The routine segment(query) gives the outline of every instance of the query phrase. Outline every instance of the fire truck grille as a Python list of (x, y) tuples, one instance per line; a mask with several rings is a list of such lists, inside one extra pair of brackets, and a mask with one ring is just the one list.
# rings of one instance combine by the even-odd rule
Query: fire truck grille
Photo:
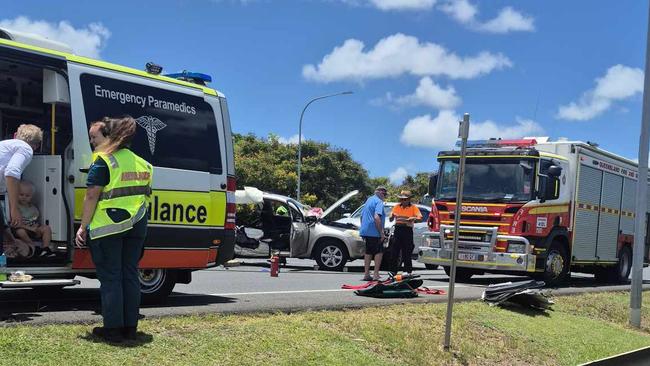
[[(461, 241), (490, 242), (489, 234), (485, 233), (481, 233), (471, 232), (460, 230), (459, 237), (458, 239)], [(453, 233), (445, 233), (445, 240), (453, 240)]]

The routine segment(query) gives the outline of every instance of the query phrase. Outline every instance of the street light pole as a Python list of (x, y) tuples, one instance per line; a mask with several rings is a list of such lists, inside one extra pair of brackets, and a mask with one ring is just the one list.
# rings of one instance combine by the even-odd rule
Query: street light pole
[(297, 174), (297, 194), (296, 199), (300, 202), (301, 190), (301, 151), (302, 129), (302, 124), (303, 118), (305, 111), (311, 103), (318, 100), (336, 96), (343, 95), (353, 94), (353, 91), (344, 91), (342, 92), (325, 95), (313, 98), (314, 99), (309, 100), (302, 110), (300, 117), (299, 127), (298, 142), (298, 151)]
[(640, 329), (641, 321), (641, 317), (643, 270), (643, 264), (645, 240), (645, 225), (647, 209), (647, 188), (650, 121), (650, 17), (650, 10), (649, 8), (648, 27), (646, 39), (646, 51), (644, 85), (641, 129), (639, 138), (638, 177), (636, 191), (635, 218), (632, 274), (631, 294), (630, 303), (630, 325)]

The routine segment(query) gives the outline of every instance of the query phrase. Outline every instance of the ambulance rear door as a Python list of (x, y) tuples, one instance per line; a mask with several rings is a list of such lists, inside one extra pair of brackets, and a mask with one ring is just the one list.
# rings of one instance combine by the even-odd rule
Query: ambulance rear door
[[(216, 243), (223, 240), (225, 219), (227, 168), (223, 125), (217, 97), (207, 98), (202, 89), (189, 87), (138, 75), (70, 62), (69, 75), (73, 108), (73, 121), (75, 169), (72, 173), (75, 189), (75, 221), (77, 225), (80, 219), (86, 176), (80, 169), (87, 168), (91, 162), (91, 148), (87, 137), (89, 124), (104, 117), (132, 116), (137, 121), (137, 131), (130, 149), (154, 165), (153, 190), (149, 212), (149, 226), (144, 256), (140, 264), (141, 268), (204, 268), (214, 262), (217, 256)], [(93, 268), (88, 254), (75, 253), (75, 268)]]

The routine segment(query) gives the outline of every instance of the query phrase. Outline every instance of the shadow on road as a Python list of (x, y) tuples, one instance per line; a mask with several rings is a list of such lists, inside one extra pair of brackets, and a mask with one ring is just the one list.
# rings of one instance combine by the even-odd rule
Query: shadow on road
[[(41, 313), (73, 311), (90, 311), (97, 315), (101, 314), (99, 289), (77, 288), (61, 289), (58, 293), (45, 296), (41, 293), (30, 289), (12, 290), (3, 290), (0, 295), (0, 323), (15, 323), (28, 322), (42, 316)], [(174, 292), (165, 302), (153, 305), (143, 305), (142, 308), (190, 307), (208, 305), (232, 303), (238, 300), (233, 298), (196, 294), (187, 294)]]

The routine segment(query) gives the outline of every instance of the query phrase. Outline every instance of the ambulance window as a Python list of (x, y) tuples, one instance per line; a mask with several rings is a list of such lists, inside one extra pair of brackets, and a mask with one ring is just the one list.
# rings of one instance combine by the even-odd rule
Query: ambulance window
[(136, 119), (139, 126), (131, 147), (134, 152), (155, 166), (187, 170), (202, 171), (218, 174), (222, 173), (222, 161), (215, 115), (211, 106), (200, 97), (125, 81), (88, 74), (82, 74), (80, 79), (86, 119), (89, 124), (106, 116), (115, 117), (129, 115)]

